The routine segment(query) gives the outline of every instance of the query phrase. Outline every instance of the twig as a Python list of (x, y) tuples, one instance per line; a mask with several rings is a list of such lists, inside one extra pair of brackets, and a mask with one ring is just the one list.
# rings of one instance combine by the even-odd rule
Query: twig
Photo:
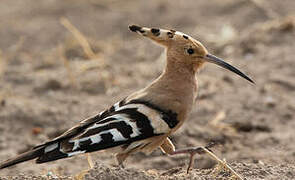
[(2, 54), (2, 52), (0, 49), (0, 79), (4, 73), (5, 70), (6, 64), (5, 60)]
[(214, 126), (217, 126), (226, 116), (225, 111), (219, 111), (213, 120), (212, 120), (208, 123)]
[(225, 168), (227, 169), (240, 180), (243, 180), (242, 176), (241, 176), (235, 171), (224, 161), (223, 161), (220, 159), (212, 152), (207, 148), (206, 147), (202, 147), (202, 148), (211, 158), (215, 160)]
[(76, 180), (83, 180), (85, 175), (89, 172), (89, 170), (93, 169), (94, 167), (94, 166), (90, 153), (87, 153), (85, 154), (87, 157), (89, 168), (88, 170), (84, 170), (79, 173), (76, 175), (75, 175), (73, 179)]
[(246, 0), (249, 2), (253, 5), (256, 6), (254, 7), (261, 11), (270, 19), (274, 19), (278, 18), (279, 15), (272, 10), (268, 8), (264, 7), (262, 0), (261, 2), (259, 2), (256, 0)]
[(221, 110), (223, 111), (219, 111), (216, 115), (212, 120), (208, 122), (208, 125), (214, 128), (215, 128), (221, 132), (231, 136), (236, 136), (238, 135), (236, 130), (232, 125), (222, 122), (221, 121), (225, 119), (226, 115), (225, 111)]
[(68, 75), (68, 77), (72, 86), (76, 88), (78, 87), (76, 79), (71, 68), (67, 58), (64, 55), (63, 50), (60, 44), (58, 48), (60, 56), (60, 57), (63, 61), (63, 63), (66, 68)]
[(88, 163), (90, 169), (93, 169), (94, 168), (94, 164), (92, 160), (91, 154), (89, 153), (86, 154)]
[(96, 54), (95, 54), (91, 48), (91, 47), (85, 36), (75, 27), (71, 23), (67, 18), (64, 17), (60, 19), (60, 23), (68, 30), (70, 31), (80, 44), (83, 49), (84, 52), (89, 59), (95, 59), (99, 56)]

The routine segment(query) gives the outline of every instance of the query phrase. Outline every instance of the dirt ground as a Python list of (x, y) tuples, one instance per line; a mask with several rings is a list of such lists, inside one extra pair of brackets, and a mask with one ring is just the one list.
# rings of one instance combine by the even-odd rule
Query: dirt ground
[[(255, 81), (257, 85), (252, 85), (233, 74), (214, 65), (208, 65), (198, 74), (199, 90), (198, 99), (190, 118), (171, 138), (177, 147), (202, 146), (213, 140), (222, 144), (212, 150), (220, 157), (224, 159), (242, 176), (248, 179), (295, 179), (295, 78), (295, 61), (294, 57), (295, 45), (295, 0), (222, 0), (200, 1), (190, 0), (182, 1), (160, 0), (139, 1), (133, 0), (73, 0), (69, 1), (51, 0), (44, 1), (26, 0), (2, 0), (0, 8), (0, 161), (16, 155), (60, 134), (81, 120), (97, 113), (134, 91), (143, 87), (160, 74), (164, 64), (162, 49), (149, 41), (128, 31), (128, 25), (133, 23), (145, 26), (173, 29), (184, 32), (199, 40), (214, 54), (225, 59), (245, 72)], [(185, 172), (188, 161), (187, 156), (167, 157), (158, 149), (150, 155), (136, 154), (127, 160), (126, 169), (118, 168), (112, 155), (104, 152), (93, 153), (92, 158), (98, 164), (84, 177), (89, 180), (98, 179), (230, 179), (230, 174), (223, 170), (216, 172), (217, 166), (207, 155), (196, 157), (194, 169), (188, 176)], [(34, 179), (44, 179), (58, 177), (67, 180), (89, 167), (84, 155), (37, 166), (31, 161), (0, 171), (0, 179)], [(83, 40), (72, 33), (69, 22), (87, 38), (93, 52), (82, 48)]]

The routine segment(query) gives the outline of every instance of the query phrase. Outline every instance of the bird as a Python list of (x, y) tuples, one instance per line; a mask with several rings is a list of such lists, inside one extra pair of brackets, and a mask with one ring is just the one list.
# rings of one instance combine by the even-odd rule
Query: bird
[[(123, 162), (131, 155), (138, 152), (142, 152), (148, 154), (154, 151), (155, 149), (160, 148), (164, 154), (172, 155), (181, 154), (190, 154), (190, 161), (187, 171), (192, 167), (194, 155), (202, 153), (202, 150), (198, 147), (190, 147), (182, 149), (176, 149), (169, 137), (180, 128), (187, 119), (194, 106), (197, 96), (198, 89), (197, 82), (198, 73), (205, 63), (213, 63), (237, 74), (251, 83), (255, 84), (253, 80), (239, 70), (222, 59), (209, 53), (202, 43), (190, 36), (179, 31), (145, 27), (137, 25), (130, 25), (129, 30), (147, 38), (166, 49), (166, 65), (161, 75), (144, 88), (135, 92), (124, 98), (110, 107), (94, 116), (87, 118), (57, 137), (41, 144), (24, 153), (0, 163), (0, 170), (26, 161), (35, 159), (35, 163), (44, 163), (74, 156), (80, 154), (93, 152), (103, 150), (107, 150), (114, 153), (119, 165), (123, 167)], [(209, 149), (211, 145), (206, 146)]]

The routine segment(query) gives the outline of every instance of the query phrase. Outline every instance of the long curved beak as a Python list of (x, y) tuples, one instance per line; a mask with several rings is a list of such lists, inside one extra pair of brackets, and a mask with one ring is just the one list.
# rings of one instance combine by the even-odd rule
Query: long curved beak
[(222, 59), (210, 54), (207, 54), (204, 58), (204, 60), (208, 62), (213, 63), (222, 67), (237, 74), (247, 80), (254, 84), (256, 83), (246, 75), (236, 68), (231, 65), (227, 63), (223, 60)]

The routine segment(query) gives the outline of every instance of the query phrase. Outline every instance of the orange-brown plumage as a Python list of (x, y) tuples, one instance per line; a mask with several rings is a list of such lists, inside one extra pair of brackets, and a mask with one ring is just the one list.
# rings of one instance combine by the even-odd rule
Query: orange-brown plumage
[(251, 82), (254, 82), (241, 72), (222, 60), (208, 53), (205, 47), (198, 41), (187, 35), (177, 31), (149, 28), (133, 25), (129, 27), (131, 31), (136, 32), (165, 47), (167, 52), (166, 66), (161, 75), (148, 86), (132, 94), (108, 109), (95, 116), (85, 120), (76, 126), (70, 129), (62, 135), (52, 140), (38, 146), (26, 153), (4, 162), (0, 164), (0, 169), (32, 159), (37, 159), (37, 163), (42, 163), (72, 156), (78, 154), (91, 152), (106, 149), (115, 151), (117, 159), (120, 165), (131, 154), (140, 151), (148, 153), (159, 147), (164, 152), (171, 155), (185, 153), (191, 154), (190, 168), (194, 154), (199, 152), (199, 149), (191, 148), (177, 151), (168, 137), (180, 127), (188, 117), (193, 107), (197, 94), (197, 72), (202, 67), (205, 62), (211, 62), (221, 66), (237, 74)]

